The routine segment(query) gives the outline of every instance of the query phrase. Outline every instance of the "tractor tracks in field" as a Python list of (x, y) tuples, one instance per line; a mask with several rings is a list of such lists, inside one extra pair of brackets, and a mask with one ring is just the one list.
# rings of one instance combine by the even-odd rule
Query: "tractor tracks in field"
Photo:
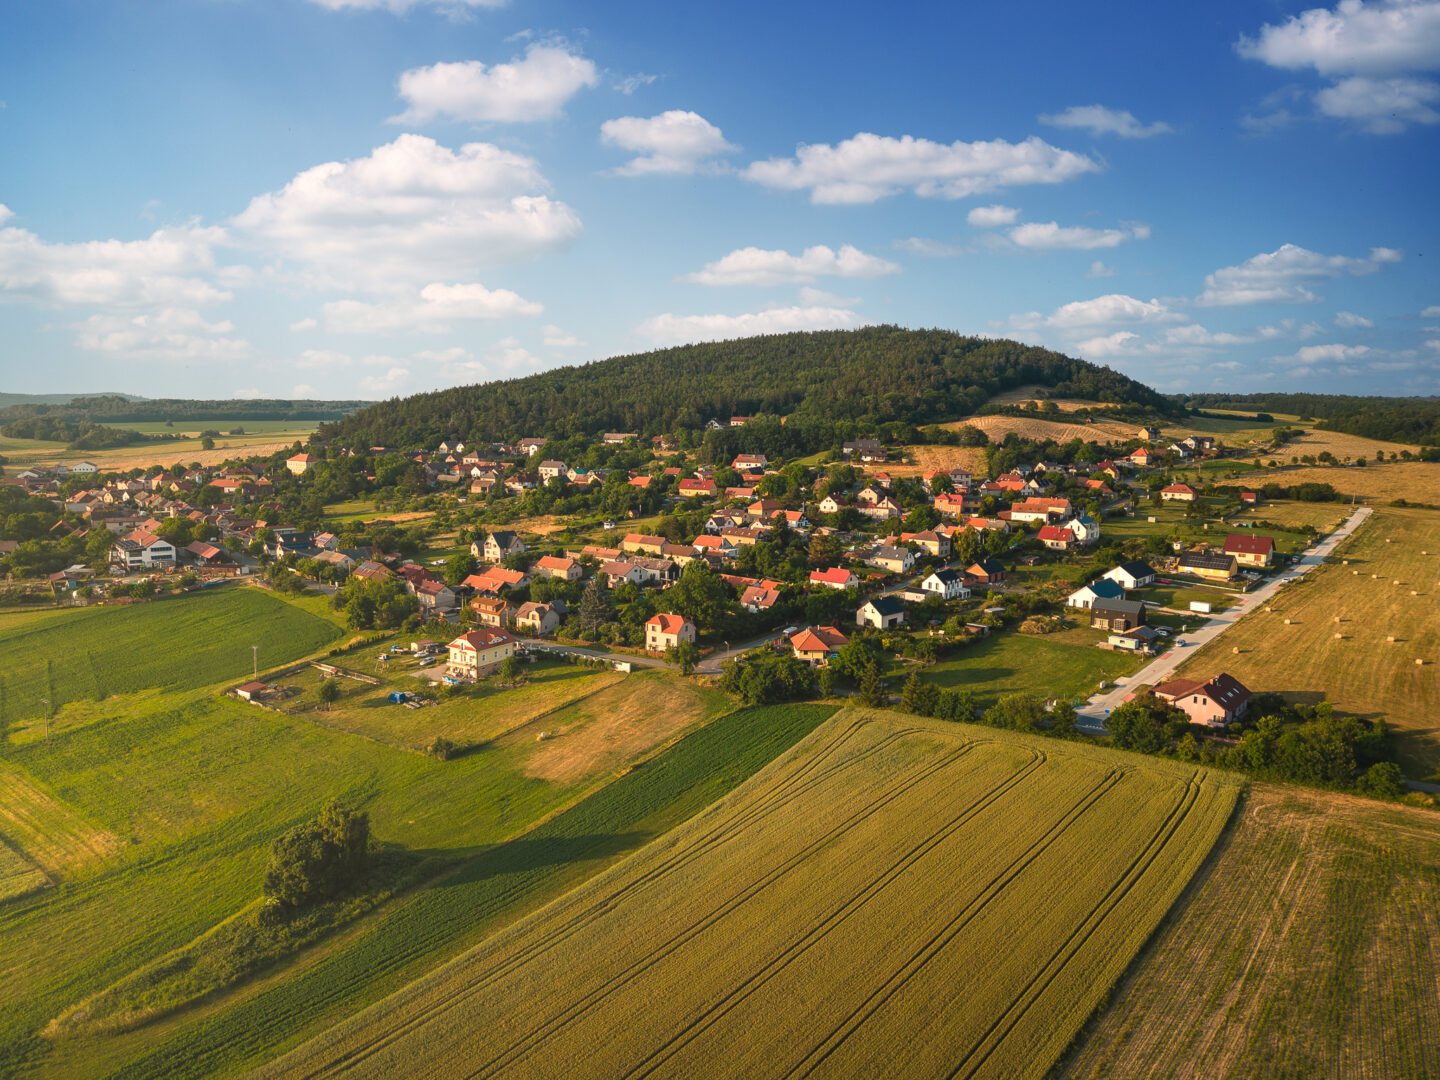
[[(820, 786), (910, 735), (929, 732), (915, 726), (894, 730), (872, 744), (846, 756), (837, 756), (874, 721), (858, 719), (836, 734), (801, 765), (789, 773), (761, 798), (731, 817), (727, 817), (641, 875), (623, 883), (619, 889), (589, 903), (543, 939), (527, 945), (442, 1002), (416, 1012), (365, 1041), (348, 1052), (299, 1075), (309, 1080), (346, 1070), (430, 1022), (454, 1011), (493, 984), (582, 930), (637, 891), (656, 884)], [(967, 740), (919, 772), (905, 777), (851, 817), (868, 815), (977, 745)], [(853, 825), (849, 818), (814, 843), (823, 844)]]

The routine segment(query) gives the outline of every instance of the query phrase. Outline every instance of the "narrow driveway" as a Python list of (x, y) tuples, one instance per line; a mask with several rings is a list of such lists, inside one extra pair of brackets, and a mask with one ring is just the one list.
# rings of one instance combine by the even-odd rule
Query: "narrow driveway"
[(1332, 534), (1303, 553), (1297, 562), (1253, 592), (1242, 595), (1233, 609), (1217, 614), (1198, 629), (1177, 637), (1172, 648), (1164, 653), (1119, 686), (1093, 696), (1078, 712), (1079, 727), (1088, 733), (1105, 734), (1104, 719), (1138, 685), (1156, 685), (1164, 681), (1199, 648), (1217, 637), (1241, 618), (1267, 603), (1282, 587), (1304, 575), (1317, 566), (1371, 514), (1370, 507), (1361, 507)]
[(525, 639), (523, 643), (527, 651), (538, 652), (569, 653), (612, 662), (623, 662), (638, 666), (679, 670), (664, 660), (654, 657), (624, 653), (614, 653), (599, 649), (586, 648), (567, 644), (531, 639)]

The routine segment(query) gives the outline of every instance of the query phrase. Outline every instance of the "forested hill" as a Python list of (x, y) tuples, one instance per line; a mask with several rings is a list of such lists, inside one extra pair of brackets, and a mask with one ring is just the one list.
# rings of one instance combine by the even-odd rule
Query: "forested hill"
[(1183, 411), (1161, 394), (1113, 370), (1013, 341), (961, 336), (952, 332), (876, 326), (857, 330), (783, 334), (685, 346), (556, 369), (518, 379), (448, 389), (384, 402), (323, 427), (317, 436), (347, 446), (430, 446), (446, 437), (497, 440), (531, 436), (562, 437), (616, 430), (651, 435), (701, 427), (712, 417), (725, 422), (733, 415), (789, 416), (791, 422), (853, 422), (859, 429), (893, 421), (919, 425), (954, 419), (975, 411), (993, 394), (1031, 383), (1053, 388), (1055, 394), (1171, 414)]
[(1407, 398), (1296, 393), (1260, 393), (1243, 395), (1219, 394), (1177, 395), (1175, 401), (1196, 408), (1251, 409), (1299, 416), (1302, 422), (1316, 422), (1317, 427), (1375, 439), (1430, 446), (1440, 446), (1440, 397)]

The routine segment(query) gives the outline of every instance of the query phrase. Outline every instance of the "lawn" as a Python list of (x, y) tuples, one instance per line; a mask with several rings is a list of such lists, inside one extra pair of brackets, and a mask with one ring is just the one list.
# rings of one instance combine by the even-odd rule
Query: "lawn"
[(1319, 533), (1327, 534), (1343, 523), (1353, 509), (1347, 505), (1339, 503), (1309, 503), (1289, 501), (1263, 501), (1254, 507), (1245, 509), (1232, 520), (1252, 520), (1295, 528), (1314, 527)]
[(1440, 582), (1440, 512), (1385, 507), (1376, 510), (1328, 564), (1282, 590), (1272, 604), (1247, 616), (1215, 643), (1202, 649), (1178, 671), (1186, 677), (1206, 677), (1223, 669), (1255, 691), (1275, 691), (1309, 702), (1322, 696), (1347, 714), (1388, 719), (1406, 775), (1421, 779), (1440, 769), (1440, 682), (1435, 664), (1440, 651), (1440, 620), (1436, 616)]
[(1093, 643), (1103, 639), (1104, 635), (1083, 627), (1053, 635), (1033, 636), (1010, 632), (997, 633), (977, 641), (931, 667), (920, 668), (922, 679), (971, 692), (981, 706), (987, 706), (1004, 694), (1023, 692), (1049, 699), (1078, 700), (1092, 695), (1101, 680), (1110, 681), (1137, 671), (1142, 664), (1136, 657), (1095, 647)]
[(899, 715), (847, 710), (728, 797), (617, 866), (261, 1072), (272, 1079), (342, 1072), (358, 1078), (412, 1075), (525, 1078), (646, 1076), (765, 1077), (799, 1076), (1044, 1077), (1203, 862), (1230, 815), (1240, 788), (1235, 779), (1172, 763)]
[[(281, 705), (293, 715), (328, 728), (364, 736), (405, 750), (422, 750), (440, 736), (464, 748), (493, 741), (581, 698), (623, 681), (625, 676), (612, 671), (587, 668), (555, 662), (524, 668), (526, 683), (514, 689), (504, 688), (493, 678), (454, 693), (417, 679), (402, 666), (390, 673), (372, 663), (369, 651), (336, 661), (343, 668), (382, 680), (376, 687), (348, 679), (341, 680), (342, 698), (331, 708), (317, 709), (316, 689), (323, 676), (313, 668), (283, 678), (282, 684), (301, 693)], [(435, 703), (416, 710), (389, 702), (388, 695), (396, 690), (425, 694)]]
[[(333, 622), (257, 588), (229, 584), (222, 588), (129, 606), (98, 606), (63, 616), (23, 622), (0, 630), (4, 699), (0, 725), (19, 740), (43, 732), (43, 698), (49, 697), (52, 712), (70, 703), (96, 703), (109, 696), (154, 688), (189, 689), (239, 677), (252, 671), (252, 644), (258, 645), (260, 667), (274, 667), (317, 650), (335, 640), (342, 630)], [(62, 723), (81, 722), (85, 708), (72, 705)]]
[(1432, 946), (1440, 926), (1440, 838), (1434, 814), (1350, 797), (1267, 785), (1252, 787), (1229, 835), (1117, 989), (1112, 1001), (1056, 1076), (1062, 1080), (1100, 1080), (1113, 1077), (1197, 1080), (1330, 1077), (1336, 1080), (1440, 1076), (1440, 956)]
[(1156, 585), (1130, 591), (1127, 595), (1129, 599), (1142, 600), (1148, 604), (1188, 611), (1190, 602), (1197, 601), (1210, 604), (1213, 612), (1223, 611), (1233, 606), (1236, 594), (1221, 588), (1173, 586)]

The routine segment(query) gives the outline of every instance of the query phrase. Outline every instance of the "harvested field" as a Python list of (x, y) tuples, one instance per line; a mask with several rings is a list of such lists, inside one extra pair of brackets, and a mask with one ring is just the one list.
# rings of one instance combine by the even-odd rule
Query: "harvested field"
[(889, 463), (875, 467), (874, 471), (887, 471), (893, 476), (920, 475), (932, 469), (948, 470), (957, 467), (962, 468), (977, 476), (986, 476), (986, 462), (982, 448), (935, 445), (914, 445), (903, 447), (906, 457), (914, 459), (914, 464)]
[(1103, 404), (1088, 400), (1059, 398), (1050, 397), (1048, 389), (1037, 384), (1019, 387), (990, 397), (990, 404), (1022, 405), (1031, 401), (1039, 405), (1049, 402), (1054, 404), (1060, 412), (1073, 412), (1083, 408), (1104, 408)]
[(1103, 443), (1109, 440), (1118, 442), (1135, 437), (1135, 426), (1107, 420), (1089, 424), (1054, 421), (1035, 418), (998, 415), (974, 416), (943, 426), (955, 429), (967, 425), (981, 429), (995, 442), (1001, 441), (1009, 432), (1014, 432), (1021, 437), (1034, 440), (1050, 439), (1061, 442), (1076, 438)]
[[(567, 785), (614, 768), (677, 735), (692, 724), (708, 719), (731, 706), (728, 698), (690, 682), (659, 672), (641, 672), (623, 676), (620, 685), (610, 685), (517, 730), (504, 742), (527, 742), (535, 745), (522, 766), (525, 775)], [(538, 728), (544, 728), (548, 739), (538, 743)]]
[(1372, 463), (1364, 467), (1295, 467), (1243, 472), (1233, 483), (1260, 486), (1268, 482), (1291, 486), (1303, 483), (1328, 483), (1344, 495), (1353, 495), (1367, 500), (1388, 501), (1402, 498), (1412, 502), (1440, 505), (1440, 462), (1390, 462)]
[(1282, 590), (1270, 605), (1250, 614), (1182, 666), (1177, 674), (1196, 678), (1227, 670), (1253, 691), (1277, 691), (1307, 702), (1322, 696), (1342, 711), (1365, 717), (1385, 717), (1390, 725), (1402, 767), (1412, 778), (1423, 778), (1440, 768), (1440, 626), (1440, 511), (1379, 507), (1327, 564)]
[(1328, 1077), (1337, 1080), (1438, 1076), (1440, 1072), (1440, 958), (1433, 944), (1440, 932), (1440, 836), (1434, 813), (1345, 796), (1269, 785), (1252, 787), (1232, 830), (1119, 987), (1112, 1001), (1056, 1076), (1068, 1080), (1113, 1078), (1171, 1080)]
[(276, 1063), (262, 1074), (276, 1077), (445, 1075), (524, 1077), (779, 1076), (1042, 1077), (1127, 965), (1206, 856), (1230, 815), (1240, 786), (1233, 779), (1166, 762), (891, 714), (847, 710), (725, 799), (606, 873)]
[(0, 760), (0, 898), (5, 896), (4, 882), (7, 876), (5, 855), (12, 848), (44, 871), (43, 876), (62, 878), (115, 853), (121, 844), (113, 834), (90, 824), (15, 765)]

